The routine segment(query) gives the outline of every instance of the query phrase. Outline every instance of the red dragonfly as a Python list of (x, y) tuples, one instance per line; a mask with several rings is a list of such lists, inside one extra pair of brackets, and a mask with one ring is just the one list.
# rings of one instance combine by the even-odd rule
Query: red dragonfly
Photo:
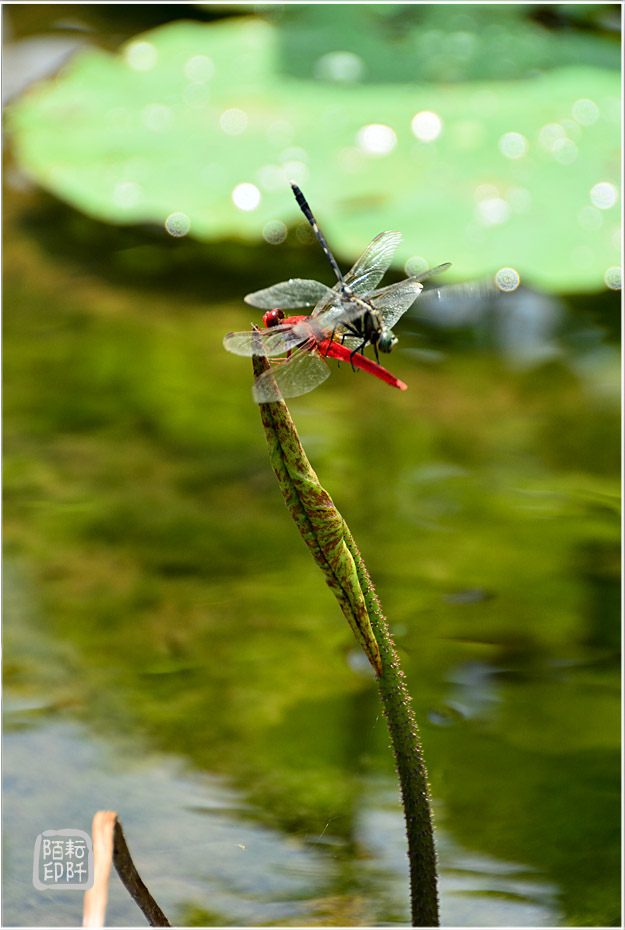
[[(422, 292), (422, 281), (448, 268), (449, 262), (385, 288), (375, 289), (389, 267), (402, 235), (394, 231), (383, 232), (374, 238), (348, 273), (343, 276), (300, 189), (291, 181), (295, 197), (322, 247), (337, 277), (337, 282), (332, 288), (315, 280), (291, 279), (245, 296), (246, 303), (269, 311), (263, 319), (268, 330), (228, 334), (224, 339), (225, 349), (245, 357), (264, 354), (270, 357), (288, 354), (287, 358), (256, 381), (253, 392), (258, 403), (277, 399), (276, 384), (284, 397), (298, 396), (312, 390), (330, 375), (324, 358), (328, 356), (346, 361), (401, 389), (407, 387), (383, 368), (359, 353), (368, 344), (373, 345), (377, 360), (379, 351), (390, 352), (398, 342), (391, 328)], [(284, 317), (284, 310), (313, 307), (311, 316)]]
[(247, 295), (244, 300), (253, 306), (268, 309), (279, 307), (284, 310), (311, 307), (313, 317), (324, 315), (324, 324), (332, 324), (333, 339), (338, 331), (342, 342), (359, 352), (368, 344), (372, 345), (378, 362), (378, 350), (388, 354), (398, 342), (391, 328), (406, 310), (410, 307), (422, 290), (422, 281), (449, 268), (447, 263), (388, 287), (374, 290), (388, 268), (402, 237), (399, 232), (389, 231), (380, 234), (374, 238), (348, 273), (343, 275), (303, 194), (295, 182), (290, 181), (296, 201), (314, 232), (337, 278), (337, 282), (332, 288), (319, 282), (305, 279), (292, 279)]
[(282, 309), (274, 309), (264, 313), (263, 320), (267, 329), (228, 334), (224, 340), (225, 347), (233, 353), (246, 356), (265, 354), (269, 356), (287, 355), (256, 379), (252, 389), (254, 400), (258, 403), (272, 402), (284, 397), (294, 397), (311, 391), (329, 377), (330, 369), (325, 359), (329, 357), (350, 363), (353, 368), (358, 368), (401, 390), (406, 390), (407, 385), (377, 363), (340, 342), (333, 339), (318, 321), (318, 317), (299, 315), (286, 318)]

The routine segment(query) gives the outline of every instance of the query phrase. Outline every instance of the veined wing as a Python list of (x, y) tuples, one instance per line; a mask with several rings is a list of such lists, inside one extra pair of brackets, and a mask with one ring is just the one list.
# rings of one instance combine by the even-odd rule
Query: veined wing
[(351, 269), (344, 277), (344, 282), (355, 294), (360, 295), (368, 294), (376, 287), (389, 267), (396, 250), (402, 238), (401, 233), (394, 231), (386, 231), (376, 236), (366, 248)]
[(337, 284), (330, 297), (319, 302), (311, 315), (320, 332), (325, 333), (327, 338), (331, 338), (336, 331), (341, 332), (346, 325), (352, 323), (373, 307), (367, 298), (341, 293), (341, 284)]
[(265, 403), (277, 401), (281, 399), (299, 396), (311, 391), (329, 377), (330, 373), (329, 367), (323, 358), (315, 351), (309, 351), (305, 349), (299, 349), (288, 359), (273, 365), (257, 378), (252, 388), (253, 399), (258, 403)]
[(412, 305), (423, 289), (421, 282), (446, 270), (450, 267), (452, 263), (444, 263), (418, 275), (412, 276), (399, 282), (373, 292), (369, 297), (374, 307), (382, 316), (383, 324), (390, 330), (400, 318)]
[[(385, 273), (402, 238), (401, 233), (393, 231), (387, 231), (376, 236), (363, 252), (355, 264), (344, 277), (343, 282), (339, 282), (331, 289), (331, 293), (324, 294), (315, 306), (311, 315), (318, 316), (332, 310), (332, 316), (327, 318), (326, 322), (333, 327), (344, 317), (346, 321), (355, 319), (366, 311), (366, 306), (349, 300), (349, 292), (359, 296), (364, 296), (374, 289)], [(342, 294), (344, 284), (348, 290)]]
[(328, 286), (313, 280), (295, 278), (246, 295), (244, 299), (247, 304), (263, 309), (272, 309), (276, 308), (289, 309), (313, 307), (324, 298), (328, 298), (332, 291)]
[[(452, 263), (445, 263), (387, 287), (369, 292), (365, 285), (373, 285), (378, 282), (386, 269), (401, 239), (401, 234), (392, 232), (382, 233), (372, 241), (356, 264), (345, 277), (344, 282), (357, 297), (364, 298), (381, 313), (383, 324), (390, 329), (416, 299), (422, 290), (421, 282), (446, 270)], [(314, 308), (311, 315), (322, 317), (324, 329), (335, 331), (343, 323), (352, 322), (366, 311), (368, 305), (357, 300), (350, 300), (349, 293), (341, 294), (342, 285), (339, 283), (332, 288), (333, 294), (324, 296)], [(385, 252), (384, 258), (377, 262), (376, 246)], [(366, 270), (369, 261), (374, 262), (370, 267), (370, 273)], [(354, 276), (354, 271), (362, 271), (359, 277)], [(352, 344), (346, 339), (346, 344)]]
[[(381, 290), (372, 302), (375, 309), (381, 314), (383, 326), (390, 330), (402, 316), (412, 305), (422, 291), (422, 285), (410, 278)], [(351, 336), (346, 333), (342, 324), (350, 322), (356, 317), (344, 314), (339, 318), (340, 322), (335, 325), (333, 331), (341, 343), (352, 349), (362, 347), (363, 340), (361, 336)], [(323, 314), (324, 330), (328, 330), (331, 319), (331, 314)]]
[[(423, 285), (414, 278), (409, 278), (379, 290), (366, 297), (355, 297), (351, 299), (338, 293), (332, 300), (324, 301), (314, 309), (315, 320), (326, 333), (342, 332), (344, 326), (350, 324), (372, 308), (381, 315), (382, 324), (390, 330), (394, 324), (412, 305), (422, 291)], [(362, 339), (355, 339), (354, 345), (362, 345)], [(353, 344), (346, 339), (345, 344)]]
[(311, 313), (311, 317), (316, 317), (327, 312), (330, 308), (342, 306), (345, 299), (342, 293), (342, 283), (338, 282), (333, 288), (329, 289), (327, 293), (323, 295), (314, 307)]
[(249, 357), (257, 355), (278, 356), (299, 346), (311, 337), (311, 329), (304, 324), (297, 325), (280, 325), (267, 330), (228, 333), (223, 340), (223, 344), (226, 349), (234, 354)]
[(413, 278), (409, 278), (375, 292), (371, 296), (371, 301), (374, 307), (381, 315), (383, 323), (390, 330), (400, 318), (412, 305), (422, 291), (423, 287), (421, 283)]
[[(369, 295), (367, 299), (381, 316), (383, 325), (390, 330), (401, 317), (412, 305), (422, 292), (423, 287), (421, 282), (448, 269), (452, 263), (444, 263), (418, 275), (412, 276), (396, 283), (375, 291)], [(348, 306), (342, 313), (338, 310), (333, 310), (331, 314), (324, 314), (320, 321), (324, 323), (323, 328), (327, 330), (333, 319), (338, 320), (338, 324), (334, 322), (334, 332), (342, 333), (340, 322), (348, 322), (356, 318), (358, 314)], [(341, 341), (350, 348), (356, 348), (362, 345), (362, 338), (343, 334)], [(435, 293), (445, 292), (449, 288), (443, 288)]]

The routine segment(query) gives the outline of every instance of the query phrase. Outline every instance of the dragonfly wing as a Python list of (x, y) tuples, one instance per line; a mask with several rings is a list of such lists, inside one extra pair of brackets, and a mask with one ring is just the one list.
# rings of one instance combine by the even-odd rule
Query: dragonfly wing
[(449, 285), (439, 288), (431, 289), (423, 293), (419, 301), (419, 308), (422, 304), (428, 308), (435, 304), (443, 304), (451, 306), (455, 303), (468, 303), (492, 299), (501, 293), (497, 287), (493, 278), (488, 276), (480, 280)]
[(364, 314), (368, 305), (344, 298), (340, 293), (335, 295), (333, 300), (323, 302), (315, 308), (315, 321), (318, 325), (319, 331), (330, 339), (334, 333), (343, 331), (345, 325), (352, 322)]
[(380, 234), (373, 239), (350, 270), (344, 277), (344, 281), (356, 295), (366, 295), (376, 287), (389, 267), (395, 252), (402, 238), (401, 233), (394, 231), (388, 231)]
[(451, 263), (445, 263), (394, 284), (373, 292), (369, 297), (375, 307), (381, 314), (384, 325), (390, 330), (400, 318), (412, 305), (422, 291), (422, 281), (434, 276), (448, 269)]
[(413, 278), (409, 278), (375, 292), (371, 296), (371, 301), (376, 310), (380, 312), (384, 324), (387, 328), (391, 329), (399, 319), (412, 305), (422, 291), (422, 284)]
[(258, 403), (269, 403), (285, 398), (300, 396), (311, 391), (329, 377), (330, 373), (329, 367), (323, 358), (316, 352), (301, 349), (293, 354), (289, 359), (274, 365), (256, 379), (252, 389), (253, 398)]
[(308, 338), (307, 332), (299, 326), (289, 326), (274, 327), (270, 330), (264, 331), (260, 330), (256, 331), (238, 332), (229, 333), (224, 337), (223, 344), (226, 349), (234, 354), (249, 357), (257, 355), (275, 356), (283, 354), (299, 345)]
[(289, 309), (308, 307), (313, 307), (322, 299), (328, 296), (331, 291), (329, 287), (319, 282), (307, 279), (291, 279), (270, 287), (253, 292), (245, 296), (245, 302), (255, 307), (263, 309), (272, 309), (276, 308)]
[(446, 262), (425, 271), (417, 275), (411, 277), (409, 280), (413, 280), (417, 282), (421, 282), (441, 273), (451, 267), (451, 262)]
[[(357, 301), (350, 301), (349, 296), (350, 292), (358, 297), (368, 295), (379, 282), (389, 266), (396, 249), (402, 239), (400, 232), (388, 231), (377, 236), (367, 247), (350, 271), (345, 275), (344, 280), (333, 287), (331, 292), (319, 301), (312, 312), (312, 316), (321, 317), (320, 322), (328, 335), (343, 323), (350, 323), (365, 313), (367, 306)], [(343, 285), (347, 285), (347, 292), (343, 292)]]
[(311, 316), (316, 317), (325, 312), (334, 306), (340, 306), (342, 301), (341, 288), (341, 284), (339, 283), (331, 289), (328, 289), (327, 293), (323, 295), (316, 305), (311, 313)]

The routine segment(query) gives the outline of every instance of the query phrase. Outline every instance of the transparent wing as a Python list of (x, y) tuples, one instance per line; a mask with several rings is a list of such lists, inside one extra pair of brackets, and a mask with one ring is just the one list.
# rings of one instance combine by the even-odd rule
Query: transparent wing
[(413, 278), (409, 278), (380, 290), (371, 295), (371, 301), (375, 309), (382, 315), (383, 324), (390, 330), (400, 318), (412, 305), (423, 289), (422, 284)]
[(382, 315), (383, 324), (390, 330), (400, 318), (412, 305), (423, 289), (421, 282), (442, 272), (451, 267), (451, 263), (444, 263), (418, 275), (412, 276), (397, 283), (373, 292), (368, 296), (376, 310)]
[(355, 264), (344, 277), (343, 282), (339, 282), (320, 297), (311, 314), (316, 317), (331, 312), (325, 319), (324, 326), (334, 329), (342, 317), (347, 322), (355, 319), (367, 310), (367, 305), (351, 300), (349, 296), (363, 297), (371, 291), (379, 282), (388, 268), (402, 237), (399, 232), (387, 231), (376, 236), (363, 252)]
[(307, 279), (291, 279), (276, 285), (250, 293), (243, 299), (250, 305), (263, 309), (272, 309), (276, 308), (289, 309), (308, 307), (314, 307), (321, 299), (328, 298), (332, 289), (320, 282)]
[[(340, 334), (368, 311), (372, 311), (374, 308), (371, 302), (365, 297), (350, 296), (344, 296), (339, 293), (331, 300), (322, 302), (313, 312), (319, 314), (313, 318), (324, 338), (334, 338), (335, 334)], [(362, 345), (362, 338), (354, 344)], [(413, 296), (410, 303), (414, 300)]]
[[(380, 313), (383, 325), (388, 329), (392, 329), (396, 322), (412, 305), (423, 289), (421, 282), (448, 269), (452, 263), (444, 263), (418, 275), (412, 276), (397, 283), (361, 296), (350, 297), (350, 295), (342, 292), (342, 286), (339, 282), (332, 290), (331, 294), (324, 298), (317, 304), (312, 313), (325, 333), (334, 335), (343, 331), (343, 324), (351, 323), (364, 314), (371, 307)], [(345, 335), (341, 341), (351, 348), (362, 346), (362, 338)], [(386, 232), (380, 236), (400, 235)], [(393, 247), (394, 252), (398, 242)]]
[[(338, 293), (329, 301), (324, 300), (314, 310), (315, 320), (326, 334), (341, 332), (344, 325), (351, 323), (368, 310), (373, 309), (380, 313), (383, 325), (390, 330), (395, 323), (412, 305), (422, 290), (422, 284), (414, 278), (409, 278), (374, 292), (366, 298), (362, 297), (349, 298)], [(354, 338), (353, 343), (346, 338), (345, 344), (361, 345), (363, 340)]]
[(344, 283), (348, 285), (355, 294), (360, 295), (367, 294), (373, 290), (380, 281), (390, 265), (395, 252), (402, 238), (401, 233), (394, 231), (386, 231), (376, 236), (366, 248), (354, 265), (344, 277)]
[(493, 277), (488, 276), (480, 280), (450, 285), (425, 291), (419, 299), (419, 308), (427, 306), (428, 310), (434, 305), (439, 304), (449, 306), (456, 304), (468, 304), (491, 299), (502, 293), (497, 287)]
[(342, 287), (341, 283), (337, 283), (333, 288), (328, 289), (328, 293), (324, 294), (315, 306), (311, 314), (312, 317), (316, 317), (327, 312), (330, 308), (337, 307), (339, 308), (343, 306), (345, 299), (342, 293)]
[(275, 364), (267, 371), (257, 378), (252, 388), (253, 399), (258, 403), (266, 403), (302, 395), (311, 391), (329, 377), (330, 373), (329, 367), (323, 358), (316, 352), (311, 352), (305, 349), (299, 349), (286, 361)]
[(310, 329), (299, 325), (283, 325), (264, 330), (228, 333), (223, 340), (223, 345), (228, 351), (241, 356), (250, 357), (256, 355), (278, 356), (296, 347), (311, 338)]
[(417, 275), (412, 276), (408, 279), (418, 282), (422, 282), (447, 270), (451, 267), (451, 262), (446, 262), (425, 271)]

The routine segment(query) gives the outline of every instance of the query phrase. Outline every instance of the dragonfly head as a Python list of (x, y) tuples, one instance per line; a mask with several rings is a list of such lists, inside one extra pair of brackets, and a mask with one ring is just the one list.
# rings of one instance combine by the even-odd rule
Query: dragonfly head
[(377, 343), (379, 350), (384, 353), (389, 353), (398, 344), (398, 339), (390, 329), (384, 327), (381, 331)]
[(284, 311), (281, 309), (273, 309), (266, 312), (263, 316), (263, 324), (268, 328), (279, 325), (284, 318)]

